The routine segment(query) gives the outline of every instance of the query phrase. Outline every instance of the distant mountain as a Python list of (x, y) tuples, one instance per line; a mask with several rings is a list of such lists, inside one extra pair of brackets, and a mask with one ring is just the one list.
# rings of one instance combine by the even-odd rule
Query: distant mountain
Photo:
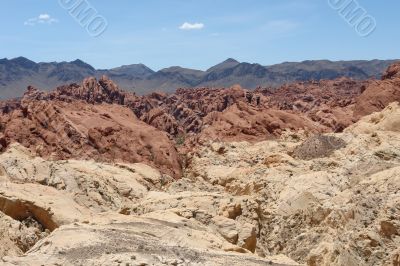
[(96, 69), (80, 60), (70, 62), (54, 63), (36, 63), (27, 59), (22, 57), (18, 57), (10, 60), (4, 59), (0, 59), (0, 98), (9, 98), (21, 96), (28, 85), (33, 85), (44, 90), (48, 90), (60, 85), (73, 82), (79, 81), (88, 76), (96, 75)]
[(287, 62), (280, 64), (268, 66), (263, 66), (259, 64), (241, 63), (231, 58), (204, 71), (184, 68), (177, 66), (164, 69), (156, 72), (142, 64), (127, 65), (111, 69), (97, 70), (90, 65), (78, 59), (71, 62), (64, 62), (36, 63), (23, 57), (11, 59), (0, 59), (0, 98), (11, 98), (21, 96), (29, 84), (45, 90), (49, 90), (61, 85), (78, 82), (88, 76), (96, 76), (107, 75), (124, 89), (142, 94), (158, 91), (172, 92), (181, 87), (226, 87), (238, 84), (246, 88), (253, 89), (259, 86), (277, 86), (287, 82), (327, 79), (334, 79), (340, 77), (350, 77), (356, 79), (367, 79), (371, 77), (379, 78), (386, 68), (397, 60), (347, 61), (334, 61), (323, 60), (298, 62)]
[(125, 78), (129, 79), (139, 78), (143, 78), (155, 73), (155, 72), (143, 64), (133, 64), (131, 65), (126, 65), (108, 70), (98, 70), (99, 73), (105, 72), (103, 73), (111, 76)]
[(268, 67), (269, 70), (275, 73), (283, 74), (297, 80), (309, 80), (313, 79), (317, 80), (324, 79), (334, 79), (343, 76), (358, 79), (365, 79), (371, 77), (379, 78), (384, 70), (391, 64), (398, 60), (379, 60), (365, 61), (361, 60), (357, 61), (336, 61), (334, 62), (326, 60), (317, 60), (315, 61), (306, 61), (298, 63), (288, 62)]
[(212, 67), (207, 70), (207, 72), (212, 72), (223, 71), (225, 69), (232, 68), (240, 64), (237, 60), (230, 58), (223, 62)]

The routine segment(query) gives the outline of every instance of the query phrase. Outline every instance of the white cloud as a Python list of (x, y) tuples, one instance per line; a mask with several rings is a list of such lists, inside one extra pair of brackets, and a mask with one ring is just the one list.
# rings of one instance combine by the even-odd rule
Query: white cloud
[(186, 22), (182, 24), (179, 28), (179, 29), (184, 30), (199, 30), (204, 28), (204, 24), (202, 23), (190, 23)]
[(58, 22), (58, 20), (54, 18), (52, 18), (49, 14), (43, 13), (45, 14), (40, 14), (39, 16), (32, 18), (31, 18), (24, 22), (24, 25), (29, 26), (33, 26), (37, 24), (52, 24)]
[(38, 20), (45, 20), (46, 21), (51, 19), (50, 15), (48, 14), (40, 14), (38, 18), (40, 19)]

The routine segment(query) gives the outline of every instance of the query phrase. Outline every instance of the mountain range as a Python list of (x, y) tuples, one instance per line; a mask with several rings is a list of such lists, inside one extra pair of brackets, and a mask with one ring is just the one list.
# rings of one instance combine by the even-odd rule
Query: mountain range
[(140, 95), (156, 91), (173, 92), (178, 88), (209, 87), (227, 87), (238, 84), (245, 88), (254, 89), (259, 86), (267, 87), (272, 86), (278, 86), (288, 82), (328, 79), (334, 79), (340, 77), (347, 77), (360, 80), (371, 78), (379, 78), (385, 69), (397, 60), (376, 60), (366, 61), (362, 60), (352, 61), (338, 61), (320, 60), (297, 62), (287, 62), (280, 64), (266, 66), (237, 61), (231, 58), (204, 71), (175, 66), (156, 71), (142, 64), (132, 64), (110, 69), (97, 69), (79, 59), (69, 62), (61, 62), (37, 63), (23, 57), (11, 59), (0, 59), (0, 98), (4, 99), (18, 97), (22, 95), (29, 84), (44, 90), (50, 90), (58, 86), (78, 82), (86, 77), (91, 76), (99, 77), (105, 74), (126, 90), (135, 92)]

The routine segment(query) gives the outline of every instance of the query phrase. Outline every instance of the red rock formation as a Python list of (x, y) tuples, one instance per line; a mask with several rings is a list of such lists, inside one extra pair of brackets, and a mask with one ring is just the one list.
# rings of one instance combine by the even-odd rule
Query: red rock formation
[(357, 120), (366, 115), (379, 111), (383, 110), (389, 103), (396, 101), (400, 101), (400, 62), (389, 67), (387, 71), (384, 74), (381, 81), (371, 81), (364, 89), (363, 93), (356, 100), (356, 104), (354, 110), (354, 116), (356, 120)]
[(203, 122), (203, 118), (210, 113), (215, 111), (220, 112), (224, 111), (228, 107), (244, 97), (244, 91), (239, 87), (235, 87), (230, 89), (211, 89), (207, 88), (193, 89), (178, 89), (176, 93), (172, 95), (159, 94), (155, 93), (142, 97), (130, 106), (140, 119), (160, 129), (168, 132), (173, 136), (189, 133), (198, 133), (202, 130)]
[(54, 91), (49, 93), (39, 92), (36, 88), (28, 87), (27, 91), (24, 95), (24, 99), (51, 100), (55, 99), (64, 101), (81, 100), (91, 104), (100, 103), (113, 103), (123, 105), (131, 100), (135, 99), (135, 95), (119, 90), (118, 86), (106, 77), (104, 76), (98, 81), (93, 77), (86, 78), (81, 85), (75, 84), (67, 85), (59, 87)]
[(32, 150), (42, 157), (57, 159), (93, 159), (99, 161), (130, 162), (143, 162), (156, 167), (162, 171), (175, 177), (180, 177), (181, 168), (177, 152), (172, 142), (168, 139), (167, 134), (156, 129), (137, 119), (133, 112), (129, 108), (116, 104), (109, 104), (105, 102), (121, 102), (123, 93), (111, 87), (105, 88), (93, 79), (86, 79), (82, 86), (71, 85), (69, 91), (66, 86), (48, 94), (30, 88), (21, 102), (19, 107), (10, 107), (12, 111), (7, 111), (5, 106), (0, 117), (1, 126), (0, 137), (0, 144), (5, 147), (14, 142), (18, 142)]
[(366, 82), (355, 81), (347, 78), (332, 80), (324, 80), (317, 82), (303, 82), (286, 85), (274, 91), (266, 89), (259, 89), (258, 91), (267, 97), (268, 106), (281, 110), (304, 114), (315, 122), (329, 128), (333, 131), (341, 131), (345, 128), (353, 123), (353, 110), (356, 98), (361, 94), (361, 88)]
[(291, 130), (295, 131), (303, 129), (309, 132), (318, 132), (327, 130), (305, 116), (284, 111), (279, 110), (258, 108), (247, 104), (243, 101), (239, 101), (222, 112), (213, 112), (204, 118), (205, 128), (201, 133), (199, 140), (202, 142), (210, 139), (226, 141), (258, 141), (276, 138), (280, 136), (284, 130)]
[(394, 64), (390, 66), (389, 66), (385, 73), (383, 74), (382, 79), (383, 80), (389, 79), (400, 78), (400, 62), (398, 62)]
[(34, 150), (40, 155), (59, 159), (78, 158), (91, 158), (109, 161), (146, 162), (176, 176), (180, 175), (180, 163), (174, 145), (180, 143), (180, 150), (184, 152), (207, 140), (214, 139), (233, 141), (257, 141), (278, 137), (285, 129), (295, 130), (304, 129), (311, 132), (341, 131), (363, 116), (382, 109), (391, 102), (400, 100), (400, 64), (395, 64), (388, 69), (382, 80), (356, 81), (344, 78), (331, 81), (303, 82), (283, 86), (277, 89), (258, 89), (254, 92), (246, 91), (238, 86), (228, 89), (212, 89), (208, 88), (188, 89), (178, 89), (175, 94), (155, 93), (141, 97), (121, 90), (109, 78), (103, 77), (98, 81), (94, 78), (86, 78), (81, 85), (75, 84), (59, 87), (54, 92), (44, 93), (30, 86), (21, 101), (11, 101), (0, 103), (0, 144), (3, 148), (13, 141), (17, 141)]

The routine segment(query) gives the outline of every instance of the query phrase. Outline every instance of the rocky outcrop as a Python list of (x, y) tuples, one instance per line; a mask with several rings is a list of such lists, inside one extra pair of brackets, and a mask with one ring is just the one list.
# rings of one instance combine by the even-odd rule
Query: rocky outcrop
[(382, 80), (392, 79), (396, 78), (400, 78), (400, 61), (389, 66), (387, 70), (385, 72), (382, 77)]
[(320, 132), (325, 129), (312, 121), (305, 116), (272, 109), (264, 110), (247, 104), (243, 102), (239, 102), (220, 113), (214, 112), (204, 118), (204, 124), (206, 125), (199, 138), (201, 144), (208, 140), (231, 141), (259, 141), (269, 139), (273, 139), (280, 136), (286, 130), (305, 130), (309, 132)]
[(346, 129), (346, 131), (353, 132), (361, 134), (373, 134), (378, 131), (389, 131), (400, 132), (400, 107), (398, 102), (394, 102), (389, 104), (385, 109), (380, 112), (373, 113), (360, 119), (360, 121)]
[(316, 123), (325, 127), (334, 132), (339, 132), (354, 122), (353, 117), (353, 110), (356, 98), (362, 93), (362, 86), (369, 82), (350, 80), (352, 79), (342, 78), (331, 81), (327, 80), (295, 83), (282, 86), (276, 90), (268, 89), (258, 89), (258, 91), (267, 97), (268, 107), (304, 115)]
[(222, 112), (235, 103), (244, 100), (245, 91), (241, 88), (237, 86), (229, 89), (212, 89), (208, 88), (190, 89), (178, 89), (175, 94), (170, 95), (155, 93), (141, 97), (135, 103), (130, 106), (138, 117), (142, 120), (162, 130), (167, 130), (174, 137), (182, 135), (201, 132), (204, 125), (204, 117), (213, 112)]
[[(0, 117), (1, 125), (0, 136), (3, 149), (14, 142), (20, 143), (43, 158), (62, 159), (93, 159), (99, 161), (129, 162), (133, 163), (142, 162), (155, 166), (165, 173), (178, 178), (181, 174), (181, 167), (176, 149), (165, 133), (158, 130), (137, 119), (130, 109), (121, 105), (102, 102), (101, 97), (90, 90), (90, 94), (81, 94), (80, 87), (76, 91), (70, 92), (68, 100), (62, 98), (64, 94), (60, 94), (58, 90), (52, 94), (45, 94), (32, 90), (28, 91), (27, 95), (21, 101), (21, 106), (10, 112), (4, 112)], [(79, 100), (82, 95), (86, 95), (91, 99), (96, 99), (100, 102), (96, 104), (89, 104), (85, 101)]]
[(55, 90), (50, 92), (42, 92), (30, 85), (24, 95), (24, 100), (58, 100), (65, 101), (82, 100), (91, 104), (100, 103), (104, 103), (124, 105), (126, 101), (127, 103), (135, 97), (134, 94), (130, 94), (120, 90), (116, 84), (105, 76), (102, 76), (99, 81), (93, 77), (89, 77), (83, 80), (82, 84), (79, 85), (75, 83), (74, 84), (61, 86)]
[[(211, 89), (207, 88), (191, 89), (180, 89), (173, 95), (164, 95), (156, 94), (140, 97), (131, 107), (140, 119), (161, 130), (168, 132), (172, 138), (178, 142), (182, 142), (191, 146), (196, 143), (208, 140), (245, 140), (258, 141), (273, 138), (280, 135), (283, 131), (292, 129), (296, 130), (301, 129), (319, 132), (331, 130), (326, 126), (318, 121), (312, 121), (306, 114), (299, 111), (281, 109), (278, 105), (269, 105), (270, 99), (261, 93), (252, 93), (237, 86), (227, 89)], [(257, 104), (257, 97), (260, 102)], [(248, 99), (249, 94), (252, 99)]]
[(396, 101), (400, 101), (400, 71), (399, 62), (389, 67), (383, 76), (381, 81), (372, 81), (364, 88), (364, 92), (357, 98), (356, 103), (354, 110), (354, 115), (357, 120), (364, 116), (376, 112), (383, 110), (388, 104)]

